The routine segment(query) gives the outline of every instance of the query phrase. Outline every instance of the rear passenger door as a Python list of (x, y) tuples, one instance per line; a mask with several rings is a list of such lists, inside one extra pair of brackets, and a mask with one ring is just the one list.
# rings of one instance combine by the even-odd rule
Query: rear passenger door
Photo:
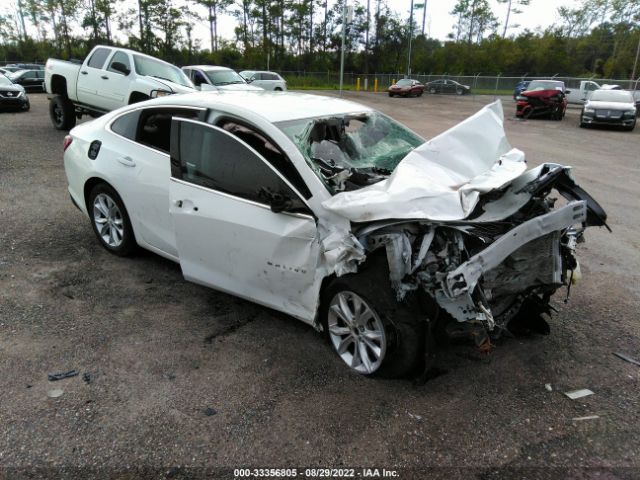
[[(311, 322), (315, 313), (316, 289), (311, 288), (314, 283), (319, 251), (316, 223), (300, 192), (255, 149), (241, 138), (222, 128), (197, 121), (176, 118), (172, 128), (171, 151), (172, 175), (170, 185), (171, 210), (181, 268), (186, 279), (240, 296)], [(289, 199), (289, 208), (284, 212), (272, 207), (275, 196)]]
[(159, 253), (177, 258), (173, 226), (169, 211), (169, 190), (170, 168), (169, 145), (171, 134), (171, 119), (176, 116), (188, 118), (197, 118), (205, 109), (177, 107), (151, 107), (135, 109), (117, 117), (108, 127), (114, 134), (108, 144), (103, 145), (101, 149), (106, 149), (112, 177), (117, 179), (118, 183), (114, 185), (120, 194), (130, 214), (137, 240)]

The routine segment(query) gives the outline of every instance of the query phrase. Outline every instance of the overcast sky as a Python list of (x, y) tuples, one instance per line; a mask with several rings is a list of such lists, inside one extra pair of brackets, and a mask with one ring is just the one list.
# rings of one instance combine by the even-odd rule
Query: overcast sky
[[(534, 30), (538, 27), (547, 27), (558, 20), (557, 8), (561, 6), (573, 6), (578, 4), (578, 0), (531, 0), (530, 5), (522, 8), (523, 13), (512, 17), (509, 25), (520, 24), (518, 29), (510, 29), (511, 35), (525, 28)], [(427, 0), (426, 30), (430, 37), (444, 40), (452, 30), (456, 19), (448, 13), (454, 8), (457, 0)], [(229, 39), (234, 38), (234, 29), (237, 21), (230, 15), (220, 15), (218, 29), (220, 36)], [(404, 17), (408, 18), (411, 0), (390, 0), (389, 5)], [(500, 4), (495, 0), (489, 0), (494, 12), (502, 24), (506, 15), (506, 5)], [(202, 40), (202, 47), (208, 46), (208, 27), (205, 22), (196, 29), (198, 38)], [(417, 28), (421, 29), (422, 23), (422, 10), (415, 10), (415, 20)], [(371, 0), (372, 12), (376, 1)], [(414, 3), (422, 3), (424, 0), (414, 0)], [(361, 4), (366, 4), (366, 0), (361, 0)]]

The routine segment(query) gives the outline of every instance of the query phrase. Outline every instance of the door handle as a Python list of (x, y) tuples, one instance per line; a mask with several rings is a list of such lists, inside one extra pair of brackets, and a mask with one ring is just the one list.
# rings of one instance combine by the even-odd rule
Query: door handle
[(118, 162), (128, 167), (135, 167), (136, 163), (135, 162), (131, 157), (125, 156), (123, 157), (118, 157)]
[(86, 71), (81, 71), (80, 73), (84, 75), (86, 75), (89, 73)]
[(108, 80), (109, 78), (108, 76), (104, 75), (103, 76), (102, 74), (101, 79)]

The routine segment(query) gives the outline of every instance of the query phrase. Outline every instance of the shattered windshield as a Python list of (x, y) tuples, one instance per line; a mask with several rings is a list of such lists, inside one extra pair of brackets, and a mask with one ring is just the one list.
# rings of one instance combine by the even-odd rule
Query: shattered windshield
[(380, 181), (390, 174), (407, 154), (425, 141), (412, 131), (379, 112), (344, 114), (328, 117), (311, 118), (278, 123), (277, 125), (299, 148), (309, 165), (332, 193), (359, 188)]

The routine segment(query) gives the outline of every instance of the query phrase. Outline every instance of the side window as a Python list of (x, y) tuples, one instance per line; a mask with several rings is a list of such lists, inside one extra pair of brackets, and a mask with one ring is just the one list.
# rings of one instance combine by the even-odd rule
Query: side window
[[(231, 134), (219, 128), (183, 121), (174, 123), (179, 126), (179, 148), (172, 151), (172, 173), (186, 181), (245, 199), (266, 205), (269, 204), (267, 193), (271, 195), (278, 194), (286, 196), (293, 202), (288, 211), (308, 211), (307, 207), (293, 190), (256, 154), (240, 142)], [(177, 175), (174, 160), (175, 155), (179, 164)]]
[(268, 73), (263, 75), (268, 79), (266, 80), (279, 80), (278, 76), (274, 74)]
[(37, 74), (37, 78), (40, 79), (44, 79), (45, 77), (44, 73), (46, 72), (42, 71), (38, 71), (36, 72)]
[(111, 50), (106, 48), (97, 48), (90, 58), (87, 66), (92, 68), (101, 69), (105, 63), (107, 58), (111, 52)]
[(171, 128), (171, 121), (172, 117), (179, 117), (196, 119), (201, 111), (192, 109), (178, 108), (147, 108), (140, 111), (139, 119), (135, 141), (149, 147), (168, 154), (170, 150)]
[(113, 56), (108, 67), (108, 71), (116, 73), (123, 75), (123, 73), (117, 70), (112, 68), (114, 63), (120, 63), (124, 65), (131, 72), (131, 67), (129, 59), (127, 54), (118, 50)]
[(131, 140), (135, 141), (136, 137), (137, 128), (141, 110), (135, 110), (132, 112), (130, 112), (116, 119), (111, 125), (111, 130), (115, 133), (124, 137)]
[(299, 173), (291, 162), (281, 150), (270, 140), (263, 134), (248, 126), (229, 119), (218, 122), (217, 126), (230, 133), (247, 144), (257, 152), (270, 164), (284, 176), (298, 191), (303, 197), (307, 199), (311, 197), (311, 193)]

